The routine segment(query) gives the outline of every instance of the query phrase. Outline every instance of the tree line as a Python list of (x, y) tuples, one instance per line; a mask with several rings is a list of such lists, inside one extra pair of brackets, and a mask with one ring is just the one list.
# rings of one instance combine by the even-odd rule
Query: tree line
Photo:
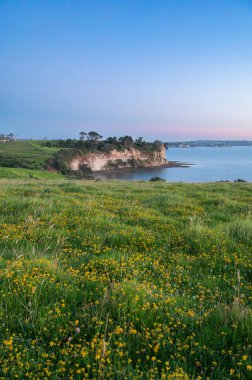
[(88, 132), (83, 132), (83, 131), (79, 133), (79, 139), (71, 139), (61, 140), (63, 139), (43, 141), (42, 145), (48, 147), (71, 148), (82, 150), (88, 152), (93, 151), (97, 151), (106, 153), (115, 150), (122, 151), (126, 149), (131, 149), (133, 148), (144, 151), (156, 151), (161, 149), (162, 145), (164, 145), (167, 150), (168, 144), (162, 144), (161, 140), (156, 140), (153, 142), (146, 142), (141, 136), (134, 140), (131, 136), (127, 135), (118, 138), (115, 136), (104, 139), (100, 134), (94, 131)]

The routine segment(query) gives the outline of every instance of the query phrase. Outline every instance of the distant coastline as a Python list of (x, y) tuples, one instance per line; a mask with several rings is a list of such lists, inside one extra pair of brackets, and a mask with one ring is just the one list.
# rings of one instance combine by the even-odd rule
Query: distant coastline
[(252, 146), (252, 141), (248, 140), (192, 140), (188, 141), (182, 141), (168, 142), (166, 143), (169, 149), (170, 148), (183, 148), (204, 147), (215, 147), (213, 148), (220, 147), (227, 147), (242, 146), (246, 147), (248, 146)]

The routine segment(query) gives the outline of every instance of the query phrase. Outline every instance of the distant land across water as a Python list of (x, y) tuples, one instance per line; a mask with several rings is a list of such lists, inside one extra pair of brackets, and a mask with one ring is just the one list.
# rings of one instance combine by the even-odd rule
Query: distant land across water
[(243, 146), (252, 146), (252, 141), (244, 140), (193, 140), (191, 141), (183, 141), (167, 142), (168, 147), (180, 148), (199, 147), (222, 147)]
[(158, 176), (170, 182), (201, 182), (232, 181), (242, 179), (252, 183), (252, 143), (248, 146), (243, 146), (217, 147), (213, 145), (212, 147), (190, 147), (186, 149), (176, 148), (169, 148), (166, 153), (168, 161), (175, 161), (181, 163), (192, 164), (188, 167), (152, 168), (123, 170), (106, 173), (100, 173), (98, 178), (108, 179), (131, 180), (148, 180), (153, 177)]

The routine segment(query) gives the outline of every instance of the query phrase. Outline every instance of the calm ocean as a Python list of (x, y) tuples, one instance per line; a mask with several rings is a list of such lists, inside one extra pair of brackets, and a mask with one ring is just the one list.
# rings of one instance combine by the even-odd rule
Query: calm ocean
[(100, 178), (127, 180), (149, 180), (151, 177), (158, 176), (172, 182), (212, 182), (224, 180), (228, 180), (232, 181), (239, 178), (252, 182), (252, 145), (251, 147), (209, 148), (205, 147), (199, 148), (174, 148), (168, 149), (166, 155), (168, 160), (193, 164), (189, 167), (183, 168), (179, 167), (169, 168), (151, 168), (120, 171), (99, 174)]

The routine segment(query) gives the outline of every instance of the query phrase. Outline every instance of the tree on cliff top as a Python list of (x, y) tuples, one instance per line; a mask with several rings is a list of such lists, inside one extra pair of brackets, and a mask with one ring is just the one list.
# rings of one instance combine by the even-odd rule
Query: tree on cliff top
[(88, 132), (87, 137), (88, 135), (88, 140), (91, 140), (98, 141), (100, 140), (104, 137), (102, 136), (98, 133), (94, 131), (90, 131), (92, 132)]
[(134, 142), (131, 136), (126, 136), (128, 135), (121, 137), (117, 140), (121, 143), (122, 143), (123, 146), (128, 149), (131, 148), (134, 144)]
[(87, 134), (87, 133), (82, 131), (82, 132), (79, 133), (80, 139), (81, 140), (83, 141), (85, 137)]

